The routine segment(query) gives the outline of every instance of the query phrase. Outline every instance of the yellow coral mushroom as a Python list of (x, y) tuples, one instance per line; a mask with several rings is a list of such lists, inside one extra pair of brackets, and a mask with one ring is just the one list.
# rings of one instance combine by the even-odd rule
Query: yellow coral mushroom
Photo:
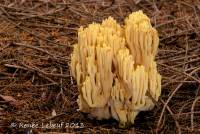
[[(81, 27), (78, 32), (78, 43), (74, 45), (74, 50), (71, 57), (71, 71), (73, 76), (76, 80), (79, 88), (79, 95), (77, 102), (79, 106), (79, 110), (86, 113), (89, 113), (98, 119), (103, 119), (114, 118), (120, 122), (120, 127), (125, 127), (126, 125), (133, 124), (136, 116), (141, 111), (151, 110), (155, 106), (154, 101), (157, 101), (161, 93), (161, 77), (157, 70), (155, 58), (159, 42), (158, 34), (155, 28), (151, 27), (150, 19), (140, 10), (129, 15), (125, 20), (125, 26), (120, 26), (111, 16), (100, 24), (95, 23), (91, 24), (86, 28)], [(149, 93), (151, 97), (147, 94)]]

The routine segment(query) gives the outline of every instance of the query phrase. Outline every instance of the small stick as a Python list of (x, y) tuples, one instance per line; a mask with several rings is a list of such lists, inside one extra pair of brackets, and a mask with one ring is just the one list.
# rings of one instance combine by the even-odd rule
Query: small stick
[[(169, 68), (169, 69), (177, 72), (180, 73), (184, 74), (186, 76), (191, 78), (196, 81), (200, 84), (200, 80), (199, 80), (196, 78), (192, 76), (192, 74), (199, 70), (200, 70), (200, 67), (194, 70), (189, 74), (186, 73), (177, 69), (167, 65), (160, 63), (158, 63), (159, 65)], [(184, 81), (185, 81), (185, 80), (184, 79)]]
[(200, 96), (198, 96), (194, 101), (191, 108), (191, 130), (194, 131), (194, 108), (197, 101), (200, 100)]
[(58, 57), (54, 55), (53, 54), (48, 52), (48, 51), (41, 48), (40, 48), (30, 45), (19, 43), (15, 43), (14, 41), (13, 45), (15, 45), (29, 48), (34, 49), (41, 52), (45, 53), (51, 56), (56, 59), (61, 59), (68, 60), (70, 59), (66, 59), (62, 57)]
[[(181, 134), (181, 129), (179, 124), (175, 116), (174, 115), (174, 114), (171, 110), (169, 106), (167, 106), (167, 109), (174, 120), (177, 128), (178, 130), (178, 134)], [(161, 102), (165, 105), (165, 103), (161, 98)]]
[(58, 74), (48, 73), (43, 71), (36, 67), (31, 67), (27, 65), (24, 64), (24, 66), (28, 67), (27, 68), (20, 66), (16, 65), (4, 64), (4, 66), (8, 67), (21, 69), (29, 71), (31, 70), (32, 71), (36, 71), (42, 74), (51, 76), (58, 77), (66, 78), (71, 77), (70, 75)]

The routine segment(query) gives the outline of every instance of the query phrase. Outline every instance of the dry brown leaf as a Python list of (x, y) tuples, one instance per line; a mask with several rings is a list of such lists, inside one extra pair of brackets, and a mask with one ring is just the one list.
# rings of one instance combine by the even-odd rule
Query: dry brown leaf
[(17, 100), (11, 96), (0, 95), (0, 100), (2, 100), (17, 108), (21, 107), (22, 105), (23, 107), (24, 102), (22, 101)]

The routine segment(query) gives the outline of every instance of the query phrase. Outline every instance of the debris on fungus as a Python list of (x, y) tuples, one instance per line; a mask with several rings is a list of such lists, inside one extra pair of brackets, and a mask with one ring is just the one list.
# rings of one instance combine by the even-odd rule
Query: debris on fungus
[(111, 17), (103, 21), (102, 24), (94, 23), (85, 28), (81, 27), (78, 32), (78, 43), (74, 45), (74, 49), (71, 58), (71, 71), (73, 76), (76, 80), (79, 88), (79, 96), (77, 101), (79, 106), (79, 110), (83, 112), (88, 113), (99, 120), (113, 118), (119, 121), (121, 127), (125, 127), (126, 125), (133, 124), (136, 116), (141, 111), (151, 110), (154, 106), (154, 101), (157, 101), (161, 93), (161, 77), (157, 70), (155, 58), (159, 42), (158, 34), (155, 28), (151, 27), (150, 19), (140, 10), (129, 15), (125, 20), (125, 25), (121, 26)]

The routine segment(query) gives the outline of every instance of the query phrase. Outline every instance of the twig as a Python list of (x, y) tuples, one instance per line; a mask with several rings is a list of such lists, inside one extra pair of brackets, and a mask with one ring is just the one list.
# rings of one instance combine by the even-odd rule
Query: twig
[[(62, 96), (60, 97), (65, 98), (63, 91), (63, 80), (61, 76), (60, 83), (60, 92), (57, 94), (56, 99), (56, 104), (58, 102), (59, 96)], [(61, 75), (63, 75), (62, 67), (60, 67)]]
[(186, 62), (186, 61), (183, 63), (178, 64), (173, 66), (173, 67), (177, 67), (182, 65), (186, 65), (187, 64), (196, 62), (200, 61), (200, 58), (196, 58), (198, 59), (193, 59), (189, 61)]
[[(164, 104), (163, 108), (161, 112), (161, 114), (159, 120), (157, 124), (157, 128), (160, 126), (162, 118), (166, 108), (167, 108), (169, 102), (174, 95), (183, 84), (184, 83), (180, 83), (172, 93)], [(183, 79), (185, 80), (188, 78)]]
[(31, 67), (27, 65), (23, 64), (27, 67), (26, 68), (21, 66), (16, 65), (4, 64), (4, 66), (8, 67), (21, 69), (29, 71), (36, 71), (42, 74), (50, 76), (59, 77), (65, 78), (72, 77), (70, 75), (58, 74), (48, 73), (43, 71), (36, 67)]
[[(179, 124), (175, 116), (174, 115), (174, 114), (171, 110), (169, 106), (166, 107), (170, 114), (174, 120), (177, 128), (178, 130), (178, 134), (181, 134), (181, 129)], [(165, 105), (165, 103), (161, 98), (161, 102)]]
[[(169, 55), (165, 55), (160, 57), (157, 58), (159, 59), (167, 59), (165, 58), (173, 57), (177, 55), (184, 54), (185, 52), (185, 50), (183, 50), (174, 54), (172, 55), (174, 56)], [(199, 44), (194, 47), (189, 48), (188, 51), (189, 52), (193, 51), (200, 48), (200, 45)]]
[[(183, 74), (188, 77), (191, 78), (196, 81), (200, 84), (200, 80), (199, 80), (191, 75), (193, 74), (193, 73), (199, 70), (200, 70), (200, 67), (194, 70), (189, 74), (188, 74), (177, 69), (167, 65), (160, 63), (157, 64), (165, 67), (169, 69), (168, 70), (176, 71), (177, 72)], [(184, 81), (186, 80), (185, 78)]]
[(192, 30), (199, 30), (200, 28), (200, 27), (196, 27), (195, 29), (191, 29), (193, 28), (186, 30), (184, 30), (180, 32), (166, 36), (166, 37), (160, 39), (161, 43), (162, 41), (175, 36), (181, 36), (185, 34), (186, 32), (188, 36), (189, 35), (195, 32)]
[(194, 101), (191, 108), (191, 130), (194, 131), (194, 108), (197, 101), (200, 100), (200, 96), (198, 96)]
[[(165, 110), (168, 104), (174, 95), (179, 89), (183, 84), (184, 83), (180, 83), (176, 88), (175, 90), (174, 88), (174, 90), (169, 97), (165, 103), (165, 104), (162, 110), (159, 120), (157, 124), (157, 129), (159, 127), (163, 116)], [(200, 67), (194, 70), (189, 74), (186, 75), (189, 76), (190, 76), (198, 70), (200, 69)], [(184, 80), (184, 81), (188, 79), (187, 76)], [(174, 69), (173, 67), (172, 69)]]
[(40, 48), (30, 45), (19, 43), (17, 43), (13, 42), (13, 45), (21, 46), (33, 49), (47, 54), (51, 56), (53, 57), (51, 58), (54, 58), (58, 60), (60, 59), (69, 60), (69, 59), (64, 58), (60, 56), (61, 57), (58, 57), (53, 54), (48, 52), (48, 51), (41, 48)]

